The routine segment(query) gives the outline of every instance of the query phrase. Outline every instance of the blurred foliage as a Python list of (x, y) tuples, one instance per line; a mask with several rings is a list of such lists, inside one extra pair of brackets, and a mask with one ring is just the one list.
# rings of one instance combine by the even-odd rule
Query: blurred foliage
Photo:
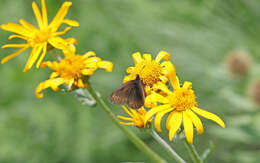
[[(92, 0), (74, 0), (66, 18), (78, 20), (81, 24), (79, 28), (73, 28), (66, 37), (72, 36), (78, 39), (77, 51), (81, 54), (92, 49), (103, 59), (113, 61), (115, 65), (113, 73), (106, 73), (100, 69), (90, 80), (96, 89), (102, 94), (104, 99), (117, 87), (121, 84), (127, 66), (133, 65), (131, 54), (136, 51), (152, 53), (155, 57), (159, 50), (166, 50), (172, 54), (172, 60), (176, 66), (178, 75), (182, 81), (186, 80), (192, 81), (200, 107), (217, 114), (226, 122), (227, 128), (223, 129), (207, 120), (203, 119), (205, 127), (205, 133), (200, 136), (195, 135), (195, 144), (201, 154), (208, 146), (211, 139), (215, 143), (215, 149), (206, 161), (211, 162), (239, 162), (243, 163), (260, 162), (260, 108), (250, 101), (247, 96), (247, 89), (249, 83), (260, 76), (260, 20), (260, 2), (256, 0), (245, 1), (241, 0), (189, 0), (185, 1), (169, 0), (160, 1), (152, 0), (112, 0), (108, 1)], [(47, 91), (44, 99), (35, 98), (34, 90), (39, 82), (48, 78), (50, 72), (46, 69), (33, 69), (23, 74), (22, 70), (30, 51), (29, 50), (0, 67), (1, 80), (0, 85), (0, 162), (112, 162), (141, 161), (150, 162), (148, 158), (133, 145), (116, 127), (98, 107), (90, 108), (80, 104), (73, 95), (61, 91), (57, 92)], [(0, 23), (4, 24), (9, 22), (18, 23), (19, 19), (23, 18), (35, 25), (36, 23), (31, 6), (32, 0), (17, 1), (13, 0), (1, 0), (0, 11)], [(251, 64), (249, 75), (242, 77), (235, 77), (227, 71), (224, 62), (227, 53), (236, 49), (247, 51), (255, 61)], [(150, 136), (136, 129), (132, 128), (151, 147), (170, 162), (173, 162)], [(63, 1), (56, 1), (46, 0), (49, 18), (54, 16)], [(175, 141), (170, 145), (187, 160), (190, 160), (182, 142)], [(7, 38), (10, 33), (0, 30), (1, 45), (11, 42)], [(119, 106), (110, 105), (116, 114), (125, 114)], [(11, 53), (14, 49), (1, 49), (1, 58)], [(167, 140), (167, 131), (160, 134)], [(36, 0), (37, 4), (40, 4), (40, 0)]]

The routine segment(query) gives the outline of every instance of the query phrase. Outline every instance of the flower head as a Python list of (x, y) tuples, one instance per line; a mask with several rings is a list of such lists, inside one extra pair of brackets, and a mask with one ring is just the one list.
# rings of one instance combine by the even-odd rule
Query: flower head
[(104, 69), (108, 72), (112, 72), (113, 65), (111, 62), (107, 61), (103, 61), (98, 57), (96, 57), (96, 55), (93, 51), (89, 51), (91, 52), (88, 52), (83, 55), (72, 54), (68, 56), (65, 57), (65, 58), (58, 62), (52, 62), (48, 61), (42, 63), (41, 67), (46, 67), (46, 66), (55, 71), (50, 75), (50, 79), (43, 82), (38, 85), (36, 89), (36, 95), (39, 99), (43, 97), (43, 93), (41, 93), (41, 91), (49, 87), (56, 91), (58, 90), (58, 86), (62, 84), (64, 84), (70, 87), (74, 86), (78, 88), (83, 88), (87, 87), (87, 83), (84, 81), (90, 76), (99, 68), (103, 68)]
[(181, 88), (178, 78), (176, 77), (176, 81), (173, 86), (174, 90), (173, 92), (169, 90), (166, 86), (161, 85), (161, 89), (167, 94), (164, 96), (154, 92), (150, 95), (146, 97), (146, 102), (151, 103), (155, 102), (161, 103), (161, 105), (153, 107), (149, 110), (145, 116), (145, 122), (150, 119), (155, 114), (155, 126), (158, 131), (161, 131), (161, 127), (160, 125), (162, 117), (166, 114), (169, 113), (166, 123), (166, 127), (169, 131), (169, 138), (171, 142), (174, 136), (181, 125), (183, 123), (184, 128), (187, 141), (192, 144), (193, 142), (193, 124), (197, 129), (197, 133), (202, 134), (204, 130), (202, 123), (198, 116), (194, 113), (196, 113), (201, 116), (211, 120), (215, 122), (221, 126), (221, 127), (225, 128), (225, 124), (219, 117), (214, 114), (201, 109), (197, 105), (195, 93), (192, 89), (192, 82), (184, 82), (184, 84)]
[[(155, 59), (156, 60), (152, 60), (151, 54), (143, 54), (143, 56), (138, 52), (137, 52), (132, 55), (135, 65), (135, 67), (130, 67), (126, 70), (129, 75), (124, 78), (124, 83), (136, 79), (137, 75), (139, 76), (145, 86), (146, 92), (148, 93), (155, 84), (162, 83), (166, 83), (168, 80), (168, 78), (172, 78), (171, 82), (172, 81), (174, 80), (176, 75), (176, 71), (174, 65), (169, 61), (170, 59), (170, 55), (169, 53), (161, 50)], [(165, 61), (161, 63), (160, 62), (163, 58)]]
[[(137, 111), (133, 109), (130, 108), (129, 110), (124, 106), (122, 106), (123, 108), (130, 117), (126, 117), (118, 115), (120, 116), (117, 117), (123, 120), (128, 121), (130, 122), (120, 122), (120, 124), (127, 125), (133, 125), (140, 128), (144, 127), (144, 119), (147, 112), (143, 107), (139, 108)], [(149, 123), (151, 122), (151, 119), (150, 119), (146, 122)]]
[(31, 47), (32, 49), (30, 56), (24, 69), (25, 72), (30, 69), (36, 61), (38, 59), (36, 66), (38, 68), (42, 61), (45, 56), (47, 50), (47, 46), (50, 45), (54, 47), (59, 49), (63, 49), (67, 43), (66, 41), (58, 36), (63, 35), (72, 28), (70, 27), (65, 28), (64, 31), (57, 32), (60, 25), (64, 23), (70, 26), (79, 26), (79, 23), (73, 20), (65, 19), (64, 18), (67, 13), (69, 8), (72, 4), (72, 2), (64, 2), (62, 6), (50, 24), (48, 24), (47, 10), (46, 7), (45, 0), (42, 0), (42, 14), (34, 1), (32, 4), (32, 6), (39, 28), (37, 28), (21, 18), (20, 23), (22, 25), (12, 23), (4, 24), (0, 26), (4, 30), (16, 33), (15, 35), (10, 35), (9, 39), (15, 38), (19, 38), (27, 41), (26, 43), (18, 44), (7, 44), (1, 47), (4, 48), (10, 47), (13, 48), (20, 48), (19, 50), (9, 55), (1, 60), (2, 65), (3, 64), (21, 53), (27, 49)]

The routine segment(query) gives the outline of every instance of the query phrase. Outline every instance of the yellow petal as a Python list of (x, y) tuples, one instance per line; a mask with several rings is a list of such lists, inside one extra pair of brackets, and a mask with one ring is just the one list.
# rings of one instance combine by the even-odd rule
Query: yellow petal
[(29, 39), (27, 37), (19, 35), (10, 35), (8, 38), (9, 40), (14, 38), (18, 38), (26, 40)]
[(149, 119), (155, 114), (160, 111), (164, 111), (164, 110), (169, 108), (171, 106), (169, 105), (162, 105), (155, 107), (151, 109), (145, 114), (145, 119), (144, 117), (145, 125)]
[(128, 67), (126, 70), (127, 73), (132, 73), (133, 72), (135, 68), (133, 67)]
[(187, 81), (185, 81), (183, 85), (183, 88), (186, 89), (192, 89), (192, 83)]
[(180, 127), (182, 122), (182, 113), (177, 111), (174, 111), (172, 115), (169, 124), (170, 122), (169, 126), (170, 126), (169, 136), (169, 140), (172, 141), (175, 134)]
[(1, 60), (1, 64), (7, 63), (6, 62), (20, 54), (28, 48), (28, 46), (27, 46), (25, 47), (24, 47), (17, 51), (7, 56)]
[(169, 61), (166, 61), (161, 64), (164, 68), (166, 71), (164, 73), (166, 77), (168, 77), (173, 87), (175, 85), (176, 81), (176, 69), (173, 64)]
[(71, 29), (71, 27), (66, 27), (63, 31), (59, 32), (57, 32), (53, 35), (57, 36), (67, 34), (65, 33)]
[(156, 62), (160, 62), (162, 58), (163, 59), (168, 61), (169, 59), (170, 61), (170, 54), (168, 52), (164, 51), (160, 51), (156, 57), (155, 60)]
[(126, 117), (118, 115), (117, 118), (127, 121), (133, 121), (133, 118)]
[(40, 29), (44, 28), (43, 27), (43, 22), (41, 14), (39, 9), (36, 3), (34, 2), (33, 1), (32, 6), (33, 10), (37, 21)]
[(48, 26), (48, 21), (47, 10), (45, 2), (45, 0), (41, 0), (42, 8), (42, 12), (43, 26), (46, 27)]
[(23, 47), (21, 48), (25, 47), (28, 47), (28, 44), (5, 44), (7, 45), (3, 45), (2, 48), (18, 48)]
[(62, 23), (69, 9), (69, 8), (72, 4), (72, 2), (64, 2), (56, 15), (53, 19), (49, 26), (51, 29), (52, 27), (52, 31), (55, 32), (56, 32), (59, 27)]
[(104, 69), (108, 72), (112, 72), (113, 68), (113, 63), (108, 61), (99, 61), (101, 62), (97, 62), (99, 63), (97, 64), (99, 68), (103, 68)]
[(129, 76), (125, 76), (123, 80), (123, 83), (125, 83), (132, 80), (135, 80), (136, 77), (132, 75), (127, 75)]
[(168, 82), (168, 78), (164, 76), (160, 76), (159, 79), (160, 77), (161, 82), (165, 84), (166, 83)]
[(173, 110), (171, 107), (170, 109), (169, 109), (162, 111), (161, 111), (158, 113), (157, 114), (155, 118), (155, 123), (154, 121), (155, 125), (155, 128), (160, 132), (162, 132), (160, 122), (161, 124), (161, 120), (164, 115), (169, 112)]
[(93, 51), (90, 51), (86, 53), (82, 56), (85, 58), (94, 57), (96, 56), (96, 53)]
[(188, 142), (188, 143), (192, 144), (193, 142), (193, 125), (191, 119), (187, 116), (186, 112), (183, 112), (183, 122), (185, 133), (186, 139)]
[(151, 54), (143, 54), (143, 56), (144, 60), (149, 61), (153, 60), (152, 59)]
[(168, 94), (172, 94), (172, 92), (170, 91), (166, 85), (161, 82), (156, 82), (158, 83), (154, 84), (153, 89), (160, 90)]
[(58, 37), (53, 37), (49, 39), (48, 38), (48, 42), (54, 47), (58, 49), (64, 49), (68, 47), (66, 40), (62, 39), (64, 38)]
[(20, 21), (19, 21), (23, 27), (32, 32), (34, 32), (38, 31), (38, 29), (29, 23), (25, 20), (24, 19), (20, 19)]
[(43, 54), (42, 52), (41, 56), (37, 62), (36, 67), (39, 68), (42, 62), (42, 61), (46, 54), (47, 48), (47, 43), (45, 43), (43, 47)]
[(192, 121), (192, 122), (196, 128), (198, 133), (201, 134), (204, 132), (203, 124), (202, 123), (198, 116), (189, 109), (188, 110), (187, 108), (186, 113)]
[(45, 95), (42, 93), (41, 92), (41, 91), (49, 87), (57, 87), (65, 82), (64, 81), (62, 78), (57, 78), (55, 79), (50, 79), (40, 83), (37, 87), (35, 93), (36, 91), (36, 96), (37, 98), (41, 98)]
[(141, 53), (139, 52), (135, 52), (137, 53), (132, 54), (132, 57), (135, 64), (137, 64), (137, 63), (142, 61), (143, 60), (141, 56)]
[(134, 115), (130, 112), (129, 111), (123, 104), (122, 107), (126, 112), (126, 113), (132, 117), (134, 117)]
[(51, 79), (58, 77), (60, 75), (56, 72), (52, 72), (50, 76), (50, 80)]
[(75, 21), (76, 20), (65, 19), (64, 18), (63, 23), (67, 24), (71, 26), (78, 27), (79, 26), (79, 22)]
[(84, 75), (92, 75), (93, 74), (95, 69), (84, 69), (80, 72)]
[(33, 37), (33, 33), (32, 32), (27, 30), (27, 29), (20, 25), (12, 23), (7, 23), (9, 24), (5, 24), (1, 25), (1, 28), (4, 30), (16, 33), (21, 35), (24, 36), (32, 38)]
[(172, 85), (174, 89), (180, 89), (180, 84), (178, 76), (176, 76), (175, 82), (172, 84), (174, 85)]
[(120, 122), (120, 124), (125, 125), (135, 125), (135, 123), (133, 122), (126, 122), (128, 123), (124, 122)]
[(27, 62), (25, 67), (23, 71), (24, 72), (25, 72), (31, 68), (36, 61), (39, 56), (41, 51), (43, 47), (41, 44), (40, 46), (34, 47)]
[(152, 102), (156, 102), (163, 103), (164, 104), (169, 102), (169, 100), (165, 97), (157, 93), (153, 92), (153, 93), (150, 94), (152, 95), (147, 96), (145, 100), (145, 101), (149, 103)]
[(196, 107), (193, 107), (192, 110), (196, 113), (204, 117), (205, 118), (209, 119), (215, 122), (221, 126), (223, 128), (225, 128), (225, 123), (221, 120), (223, 119), (221, 119), (216, 115), (207, 111), (201, 109)]

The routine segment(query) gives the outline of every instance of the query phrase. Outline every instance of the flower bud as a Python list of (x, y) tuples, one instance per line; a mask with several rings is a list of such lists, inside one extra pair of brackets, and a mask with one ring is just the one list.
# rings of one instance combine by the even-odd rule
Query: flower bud
[(232, 74), (236, 76), (241, 76), (239, 77), (246, 76), (248, 74), (251, 63), (251, 59), (249, 54), (243, 51), (231, 51), (227, 56), (225, 60), (225, 62), (227, 66), (228, 71)]
[(248, 95), (251, 100), (252, 98), (252, 102), (253, 101), (258, 105), (260, 105), (260, 79), (258, 79), (254, 81), (249, 85), (248, 91)]

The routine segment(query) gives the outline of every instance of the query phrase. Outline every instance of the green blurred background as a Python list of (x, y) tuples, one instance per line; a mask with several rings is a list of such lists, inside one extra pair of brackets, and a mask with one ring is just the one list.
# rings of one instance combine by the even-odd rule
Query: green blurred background
[[(92, 84), (102, 95), (105, 100), (112, 91), (121, 84), (127, 67), (133, 64), (131, 54), (137, 51), (151, 53), (154, 57), (161, 49), (172, 53), (171, 59), (177, 68), (177, 73), (181, 80), (192, 81), (200, 107), (217, 114), (226, 122), (227, 129), (223, 129), (210, 121), (202, 118), (205, 128), (205, 133), (199, 136), (195, 135), (194, 142), (200, 154), (209, 146), (210, 141), (214, 142), (215, 148), (212, 154), (208, 157), (207, 162), (239, 162), (243, 163), (260, 162), (260, 108), (247, 97), (247, 89), (252, 81), (260, 77), (260, 45), (260, 1), (256, 0), (189, 0), (185, 1), (169, 0), (160, 1), (154, 0), (111, 0), (107, 1), (95, 0), (73, 0), (73, 4), (66, 18), (74, 19), (80, 22), (80, 27), (71, 29), (65, 37), (73, 36), (78, 39), (77, 52), (81, 54), (87, 51), (94, 50), (100, 58), (114, 62), (114, 69), (113, 73), (107, 73), (103, 70), (98, 70), (90, 80)], [(81, 104), (72, 94), (47, 90), (43, 99), (37, 99), (34, 92), (38, 83), (47, 79), (50, 73), (48, 69), (32, 69), (26, 73), (22, 72), (30, 51), (29, 50), (4, 65), (0, 65), (0, 162), (87, 162), (95, 163), (122, 162), (150, 162), (149, 158), (136, 148), (128, 139), (111, 121), (99, 107), (91, 108)], [(18, 23), (19, 19), (23, 18), (35, 25), (36, 23), (31, 6), (32, 0), (0, 0), (0, 23), (4, 24), (9, 22)], [(246, 75), (238, 77), (231, 74), (226, 68), (225, 61), (227, 54), (234, 50), (242, 50), (247, 52), (253, 62), (249, 62), (249, 71)], [(156, 152), (170, 162), (174, 162), (160, 146), (148, 135), (133, 127), (129, 127), (135, 132)], [(54, 16), (63, 1), (46, 0), (49, 19)], [(175, 141), (170, 144), (186, 161), (191, 161), (185, 148), (181, 141)], [(8, 37), (11, 33), (1, 30), (0, 35), (1, 45), (13, 42), (23, 42), (17, 39), (9, 41)], [(115, 114), (126, 115), (119, 106), (110, 105)], [(1, 49), (1, 59), (15, 50), (9, 49)], [(160, 135), (167, 140), (167, 130)], [(36, 0), (37, 4), (40, 5), (40, 0)]]

